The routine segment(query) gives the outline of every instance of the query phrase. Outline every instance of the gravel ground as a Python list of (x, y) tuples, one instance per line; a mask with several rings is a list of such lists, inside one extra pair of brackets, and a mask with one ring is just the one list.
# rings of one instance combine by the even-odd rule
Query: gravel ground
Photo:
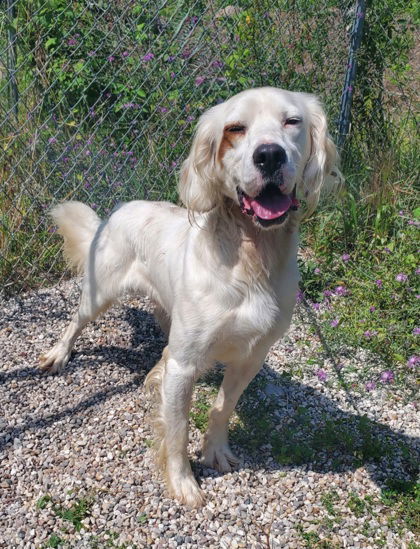
[[(414, 535), (391, 508), (383, 505), (379, 492), (388, 478), (408, 479), (418, 450), (419, 427), (415, 404), (396, 389), (392, 391), (381, 387), (369, 393), (352, 388), (358, 365), (371, 359), (361, 351), (343, 350), (342, 356), (332, 358), (325, 354), (311, 320), (302, 308), (297, 309), (289, 335), (271, 349), (265, 366), (243, 398), (232, 424), (233, 447), (242, 462), (237, 471), (224, 475), (198, 465), (202, 403), (216, 391), (214, 381), (219, 374), (200, 384), (196, 395), (190, 435), (190, 454), (208, 501), (201, 510), (187, 510), (166, 497), (163, 483), (153, 464), (152, 435), (147, 421), (148, 403), (143, 390), (143, 379), (160, 355), (166, 340), (153, 320), (147, 300), (127, 299), (83, 331), (67, 369), (56, 377), (42, 377), (36, 369), (39, 355), (55, 342), (78, 304), (78, 280), (72, 280), (0, 303), (0, 547), (75, 547), (238, 548), (361, 547), (414, 548)], [(329, 440), (328, 426), (337, 425), (342, 433), (358, 431), (362, 414), (367, 415), (364, 451), (354, 460), (360, 446), (350, 453), (337, 433)], [(329, 380), (318, 380), (314, 358), (317, 352)], [(392, 452), (378, 457), (378, 448), (392, 448)], [(344, 375), (351, 390), (345, 390), (339, 378)], [(381, 366), (372, 361), (372, 370)], [(338, 440), (337, 449), (329, 447)]]

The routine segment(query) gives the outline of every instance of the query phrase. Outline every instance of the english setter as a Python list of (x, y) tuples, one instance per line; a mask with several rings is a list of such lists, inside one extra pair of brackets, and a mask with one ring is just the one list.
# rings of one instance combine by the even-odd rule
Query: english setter
[(104, 222), (92, 210), (80, 202), (66, 202), (54, 208), (53, 216), (64, 238), (66, 258), (84, 272), (80, 307), (58, 343), (41, 358), (41, 369), (51, 373), (60, 371), (69, 359), (74, 342), (84, 326), (126, 291), (147, 294), (155, 305), (159, 320), (168, 333), (168, 343), (159, 362), (147, 376), (146, 383), (157, 400), (155, 423), (159, 460), (165, 473), (169, 493), (179, 501), (193, 507), (203, 503), (203, 494), (193, 475), (187, 455), (189, 409), (195, 380), (218, 361), (226, 365), (223, 383), (210, 414), (202, 452), (203, 463), (225, 473), (238, 463), (228, 444), (228, 422), (241, 394), (260, 369), (270, 347), (289, 327), (299, 280), (297, 261), (298, 227), (301, 211), (297, 197), (305, 199), (307, 211), (315, 209), (323, 183), (327, 177), (340, 178), (336, 148), (328, 135), (326, 117), (318, 99), (313, 95), (266, 87), (245, 91), (210, 109), (201, 116), (188, 158), (183, 163), (180, 175), (179, 194), (185, 208), (162, 202), (134, 201), (122, 205)]

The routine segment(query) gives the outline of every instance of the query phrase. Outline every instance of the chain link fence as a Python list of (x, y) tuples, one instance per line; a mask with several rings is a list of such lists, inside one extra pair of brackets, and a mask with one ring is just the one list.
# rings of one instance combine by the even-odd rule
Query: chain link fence
[[(395, 111), (412, 121), (412, 54), (414, 46), (413, 15), (403, 0), (389, 0), (389, 6), (378, 8), (379, 3), (331, 0), (240, 0), (236, 2), (179, 0), (45, 0), (3, 0), (0, 6), (0, 156), (0, 276), (5, 293), (55, 281), (64, 272), (59, 242), (47, 214), (53, 204), (66, 198), (84, 201), (104, 216), (120, 201), (135, 199), (176, 200), (176, 173), (188, 150), (196, 120), (205, 109), (248, 87), (269, 85), (319, 94), (327, 109), (333, 134), (342, 144), (349, 131), (344, 157), (360, 162), (376, 155), (378, 144), (384, 150)], [(357, 20), (364, 19), (364, 35), (355, 40), (354, 33), (361, 33)], [(354, 74), (356, 59), (360, 67), (355, 81)], [(350, 126), (350, 106), (353, 99), (353, 118)]]

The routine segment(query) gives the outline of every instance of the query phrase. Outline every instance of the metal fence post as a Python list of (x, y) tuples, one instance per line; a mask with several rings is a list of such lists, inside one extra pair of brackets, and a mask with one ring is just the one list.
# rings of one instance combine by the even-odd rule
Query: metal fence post
[(8, 23), (7, 38), (8, 43), (7, 52), (7, 66), (9, 82), (9, 91), (10, 109), (13, 111), (16, 122), (18, 119), (18, 105), (19, 97), (16, 73), (16, 31), (13, 23), (15, 16), (15, 10), (16, 0), (7, 0), (7, 25)]
[(366, 14), (366, 4), (365, 0), (356, 0), (356, 8), (354, 20), (352, 28), (347, 68), (341, 99), (340, 110), (338, 125), (338, 135), (337, 144), (340, 150), (343, 148), (347, 136), (349, 132), (351, 111), (357, 68), (357, 52), (362, 42), (363, 26)]

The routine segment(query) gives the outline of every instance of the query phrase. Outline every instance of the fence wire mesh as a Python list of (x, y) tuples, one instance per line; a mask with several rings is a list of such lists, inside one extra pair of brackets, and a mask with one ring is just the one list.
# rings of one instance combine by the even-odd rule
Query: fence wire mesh
[[(4, 291), (10, 293), (30, 286), (55, 281), (63, 271), (59, 241), (46, 214), (53, 204), (64, 199), (82, 200), (104, 216), (120, 201), (135, 199), (176, 200), (176, 172), (186, 155), (197, 118), (207, 108), (248, 87), (270, 85), (319, 94), (326, 107), (334, 136), (349, 116), (347, 95), (353, 96), (353, 80), (348, 84), (348, 58), (355, 18), (366, 18), (361, 50), (352, 54), (359, 63), (349, 143), (354, 157), (366, 156), (377, 144), (371, 132), (385, 137), (396, 111), (411, 117), (412, 85), (413, 17), (404, 0), (391, 0), (386, 9), (376, 3), (333, 0), (241, 0), (229, 5), (224, 1), (162, 0), (116, 0), (112, 3), (101, 0), (4, 0), (0, 9), (0, 116), (1, 162), (0, 273)], [(356, 122), (363, 130), (354, 132)]]

